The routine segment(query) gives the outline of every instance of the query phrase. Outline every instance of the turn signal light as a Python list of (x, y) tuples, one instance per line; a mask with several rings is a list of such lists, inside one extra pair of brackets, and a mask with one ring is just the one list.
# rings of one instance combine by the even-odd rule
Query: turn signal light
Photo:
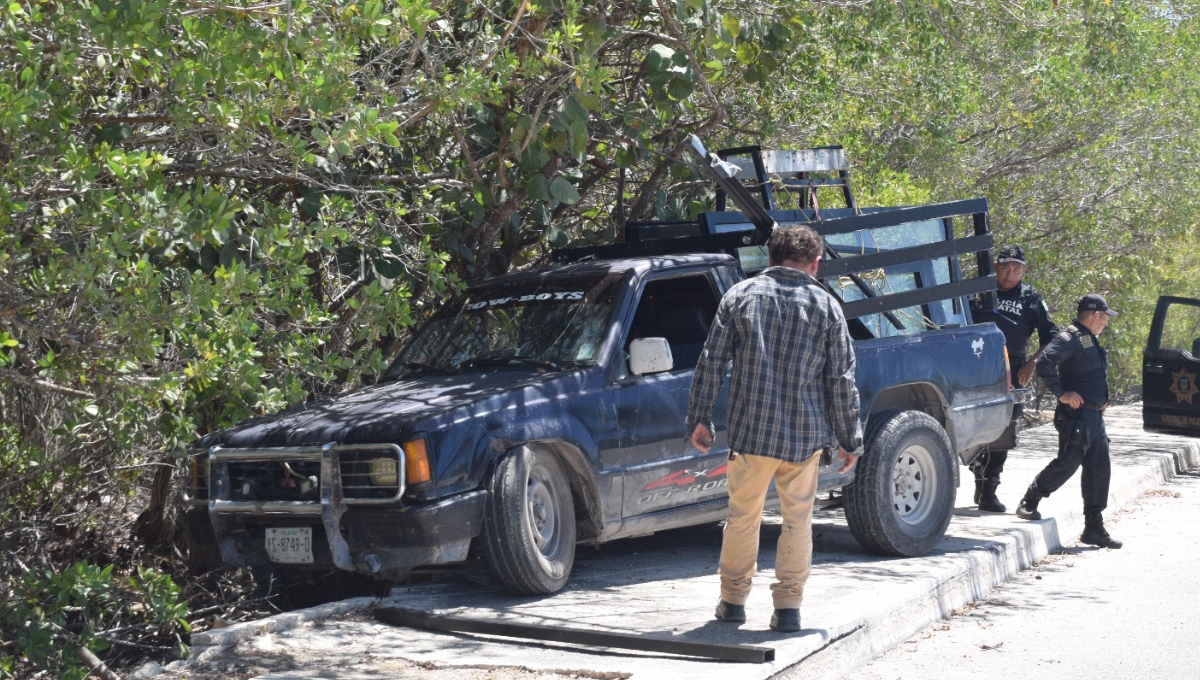
[(425, 439), (415, 439), (401, 445), (405, 455), (406, 484), (414, 484), (432, 480), (430, 464), (428, 458)]

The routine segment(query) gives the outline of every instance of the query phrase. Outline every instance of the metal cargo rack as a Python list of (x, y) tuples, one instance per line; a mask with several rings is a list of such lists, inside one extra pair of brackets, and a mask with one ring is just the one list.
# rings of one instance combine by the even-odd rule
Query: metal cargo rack
[[(764, 247), (774, 229), (780, 226), (807, 225), (825, 238), (935, 220), (942, 223), (944, 240), (913, 246), (869, 252), (828, 245), (816, 277), (822, 280), (846, 276), (854, 283), (865, 299), (844, 302), (845, 315), (851, 319), (882, 313), (897, 329), (902, 326), (893, 311), (949, 299), (964, 305), (967, 296), (984, 293), (988, 306), (994, 307), (996, 283), (991, 254), (994, 241), (989, 225), (986, 197), (917, 206), (859, 208), (853, 195), (845, 155), (840, 146), (798, 151), (765, 151), (758, 147), (744, 147), (708, 154), (694, 135), (691, 151), (700, 167), (717, 182), (717, 210), (700, 214), (696, 220), (668, 222), (632, 222), (626, 225), (625, 243), (554, 250), (552, 260), (563, 263), (592, 259), (617, 259), (697, 253), (726, 253), (737, 257), (747, 249)], [(949, 258), (950, 282), (881, 295), (862, 280), (863, 273), (941, 258)], [(846, 207), (820, 209), (816, 201), (817, 189), (840, 189)], [(812, 207), (790, 210), (776, 210), (776, 195), (780, 192), (798, 193), (801, 204)], [(974, 255), (977, 275), (965, 279), (959, 265), (959, 255)], [(970, 236), (955, 238), (955, 221), (969, 223)], [(740, 208), (740, 212), (722, 210), (728, 197)]]

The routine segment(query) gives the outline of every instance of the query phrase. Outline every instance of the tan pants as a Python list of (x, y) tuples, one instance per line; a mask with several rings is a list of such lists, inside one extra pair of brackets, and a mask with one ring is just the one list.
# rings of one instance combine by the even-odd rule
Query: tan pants
[(729, 517), (724, 530), (719, 566), (721, 581), (721, 599), (731, 604), (744, 605), (748, 597), (757, 568), (761, 515), (769, 483), (774, 479), (781, 506), (783, 525), (777, 545), (775, 567), (776, 581), (771, 587), (775, 609), (799, 608), (803, 597), (803, 589), (811, 571), (812, 551), (812, 513), (817, 487), (820, 454), (815, 454), (802, 463), (791, 463), (773, 458), (751, 455), (737, 455), (728, 464)]

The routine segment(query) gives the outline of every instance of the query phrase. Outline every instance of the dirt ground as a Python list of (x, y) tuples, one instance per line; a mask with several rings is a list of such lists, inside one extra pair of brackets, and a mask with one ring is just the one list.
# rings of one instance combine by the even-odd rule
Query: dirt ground
[[(155, 673), (153, 668), (145, 668), (146, 672), (132, 675), (129, 680), (244, 680), (266, 675), (282, 678), (335, 678), (347, 680), (372, 680), (376, 678), (392, 680), (623, 680), (629, 677), (629, 673), (593, 672), (574, 670), (540, 671), (518, 666), (500, 666), (469, 664), (420, 663), (398, 658), (370, 658), (369, 669), (341, 668), (334, 676), (325, 671), (306, 671), (307, 668), (320, 668), (325, 654), (322, 650), (288, 649), (272, 648), (268, 638), (250, 648), (243, 646), (223, 650), (186, 669), (162, 669)], [(374, 621), (368, 613), (360, 612), (344, 617), (349, 620)]]

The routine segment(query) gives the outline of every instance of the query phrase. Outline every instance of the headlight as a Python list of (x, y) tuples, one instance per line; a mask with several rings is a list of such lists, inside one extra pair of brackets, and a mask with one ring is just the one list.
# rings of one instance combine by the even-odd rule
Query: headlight
[(379, 486), (396, 486), (398, 483), (398, 467), (396, 458), (374, 458), (369, 461), (369, 473), (371, 485)]

